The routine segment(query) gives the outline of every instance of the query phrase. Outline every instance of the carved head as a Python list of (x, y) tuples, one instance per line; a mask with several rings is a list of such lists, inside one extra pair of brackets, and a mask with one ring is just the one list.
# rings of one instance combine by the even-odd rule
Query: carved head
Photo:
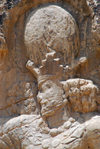
[(61, 78), (62, 80), (63, 70), (63, 65), (67, 65), (71, 63), (72, 59), (78, 54), (79, 46), (79, 41), (78, 28), (74, 19), (67, 11), (60, 7), (59, 6), (51, 5), (52, 6), (48, 6), (39, 9), (30, 13), (26, 22), (25, 33), (24, 37), (25, 39), (25, 43), (30, 61), (28, 61), (27, 66), (27, 67), (34, 75), (37, 78), (39, 90), (37, 98), (41, 106), (41, 112), (43, 116), (53, 115), (52, 114), (57, 110), (65, 105), (67, 101), (66, 99), (63, 99), (63, 96), (64, 92), (60, 83)]
[(54, 53), (50, 54), (49, 53), (44, 61), (42, 61), (43, 66), (41, 66), (38, 68), (35, 67), (33, 62), (29, 60), (27, 63), (26, 67), (31, 71), (36, 78), (37, 78), (39, 91), (38, 90), (37, 100), (41, 107), (41, 113), (43, 117), (45, 117), (53, 115), (56, 111), (57, 110), (62, 107), (67, 103), (67, 100), (64, 98), (63, 97), (64, 91), (62, 87), (62, 85), (59, 80), (60, 80), (61, 77), (63, 72), (63, 68), (60, 64), (59, 66), (59, 59), (55, 59), (54, 57)]

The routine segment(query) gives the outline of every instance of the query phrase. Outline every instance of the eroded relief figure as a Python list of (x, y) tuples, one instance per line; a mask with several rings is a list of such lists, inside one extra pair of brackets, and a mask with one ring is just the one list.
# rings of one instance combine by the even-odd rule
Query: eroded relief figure
[[(97, 108), (96, 102), (97, 86), (93, 85), (92, 81), (81, 79), (70, 79), (74, 76), (73, 72), (78, 65), (82, 63), (86, 63), (86, 59), (84, 59), (84, 57), (82, 62), (75, 62), (75, 56), (77, 56), (79, 51), (79, 33), (78, 28), (72, 16), (66, 11), (60, 7), (52, 5), (45, 8), (42, 8), (39, 10), (34, 14), (34, 13), (30, 16), (29, 17), (27, 24), (26, 22), (25, 35), (25, 42), (27, 49), (27, 53), (29, 53), (30, 60), (27, 63), (27, 68), (36, 76), (38, 83), (39, 91), (37, 96), (37, 100), (39, 103), (41, 107), (41, 112), (42, 116), (46, 116), (47, 117), (53, 114), (59, 109), (65, 106), (66, 105), (71, 104), (71, 109), (77, 112), (82, 112), (82, 113), (95, 111)], [(67, 81), (64, 79), (68, 78), (69, 80)], [(38, 24), (36, 27), (34, 23)]]
[[(57, 109), (64, 106), (68, 100), (63, 98), (64, 92), (60, 81), (63, 79), (64, 68), (64, 66), (66, 70), (68, 65), (72, 65), (74, 58), (78, 53), (79, 47), (79, 37), (78, 28), (72, 16), (66, 11), (60, 7), (58, 6), (52, 5), (47, 7), (39, 9), (34, 15), (34, 13), (29, 16), (28, 21), (26, 24), (25, 33), (25, 42), (29, 56), (30, 59), (27, 64), (27, 68), (36, 76), (38, 82), (39, 90), (38, 94), (37, 99), (41, 106), (41, 114), (45, 116), (51, 113), (55, 113)], [(37, 25), (38, 26), (34, 26), (34, 21)]]
[[(100, 128), (99, 124), (100, 122), (99, 109), (100, 105), (99, 88), (100, 87), (95, 84), (89, 79), (85, 77), (84, 73), (87, 69), (88, 65), (88, 57), (80, 57), (80, 34), (79, 28), (74, 18), (67, 10), (60, 6), (51, 4), (34, 10), (27, 14), (27, 19), (25, 20), (24, 37), (24, 42), (26, 49), (28, 58), (26, 64), (26, 68), (29, 72), (36, 79), (38, 88), (36, 98), (36, 105), (38, 109), (38, 116), (36, 113), (32, 115), (22, 115), (16, 118), (10, 120), (2, 127), (0, 139), (0, 149), (52, 149), (92, 149), (100, 149)], [(81, 71), (82, 75), (78, 73)]]

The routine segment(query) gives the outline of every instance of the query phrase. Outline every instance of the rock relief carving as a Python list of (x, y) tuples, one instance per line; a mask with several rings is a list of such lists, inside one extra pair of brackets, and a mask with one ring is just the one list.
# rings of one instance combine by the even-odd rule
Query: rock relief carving
[[(79, 46), (79, 41), (78, 28), (72, 16), (66, 11), (60, 7), (58, 6), (51, 5), (51, 6), (46, 7), (39, 10), (34, 14), (34, 13), (29, 16), (25, 29), (25, 43), (27, 48), (27, 52), (31, 61), (28, 61), (26, 67), (36, 76), (38, 83), (39, 90), (38, 94), (37, 99), (41, 106), (41, 112), (43, 116), (50, 115), (56, 111), (59, 107), (63, 107), (66, 103), (67, 101), (68, 100), (63, 98), (64, 91), (63, 90), (60, 81), (62, 79), (63, 69), (63, 65), (65, 65), (69, 64), (73, 61), (75, 56), (78, 54)], [(69, 58), (72, 57), (71, 59)]]
[[(82, 149), (86, 148), (95, 149), (99, 149), (100, 145), (100, 137), (99, 133), (100, 129), (98, 125), (97, 125), (100, 121), (100, 116), (93, 116), (90, 112), (98, 112), (99, 103), (100, 103), (98, 95), (99, 89), (91, 80), (80, 78), (76, 78), (75, 74), (81, 67), (86, 68), (88, 64), (87, 58), (83, 57), (78, 59), (78, 55), (80, 51), (80, 47), (79, 30), (75, 20), (69, 12), (58, 6), (54, 5), (50, 5), (39, 9), (35, 12), (30, 13), (28, 17), (26, 22), (24, 38), (27, 49), (28, 59), (26, 67), (33, 75), (36, 78), (38, 85), (37, 102), (39, 106), (40, 110), (40, 115), (22, 115), (17, 118), (12, 119), (5, 124), (2, 128), (0, 132), (0, 138), (1, 136), (0, 145), (0, 149), (6, 149), (8, 144), (8, 148), (16, 148), (16, 146), (23, 149), (42, 148), (44, 149), (49, 148), (54, 149), (52, 148), (62, 149), (66, 148), (71, 149)], [(27, 84), (27, 88), (31, 85)]]
[(75, 112), (79, 112), (83, 113), (92, 112), (97, 110), (97, 106), (96, 102), (98, 89), (93, 83), (92, 81), (81, 79), (82, 78), (76, 79), (70, 79), (74, 77), (74, 71), (81, 65), (86, 65), (87, 59), (83, 57), (76, 61), (75, 59), (78, 54), (79, 50), (79, 33), (77, 25), (73, 17), (65, 10), (58, 6), (52, 5), (47, 7), (46, 7), (36, 11), (35, 13), (31, 13), (27, 21), (25, 29), (25, 43), (27, 48), (27, 52), (29, 55), (30, 60), (27, 62), (26, 67), (31, 71), (38, 81), (38, 85), (39, 91), (37, 96), (37, 100), (40, 105), (41, 109), (41, 113), (43, 117), (47, 117), (52, 115), (59, 109), (65, 106), (70, 105), (72, 110)]

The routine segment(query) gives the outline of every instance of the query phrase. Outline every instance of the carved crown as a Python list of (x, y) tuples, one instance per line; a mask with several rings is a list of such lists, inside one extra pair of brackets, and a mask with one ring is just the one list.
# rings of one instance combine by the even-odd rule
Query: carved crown
[(60, 59), (58, 58), (56, 58), (56, 53), (54, 52), (50, 52), (52, 53), (47, 53), (46, 55), (46, 59), (42, 60), (42, 64), (39, 68), (35, 67), (35, 66), (34, 62), (33, 62), (29, 60), (26, 65), (27, 68), (31, 71), (38, 81), (38, 85), (41, 86), (39, 85), (49, 79), (57, 79), (61, 77), (63, 72), (63, 67), (64, 66), (60, 65)]

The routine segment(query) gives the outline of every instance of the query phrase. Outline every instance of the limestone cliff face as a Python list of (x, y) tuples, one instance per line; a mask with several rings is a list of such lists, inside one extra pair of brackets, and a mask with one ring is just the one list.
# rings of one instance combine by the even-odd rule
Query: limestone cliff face
[(2, 0), (0, 3), (0, 149), (75, 149), (100, 149), (100, 71), (100, 2), (97, 0), (75, 0), (77, 1), (69, 0)]

